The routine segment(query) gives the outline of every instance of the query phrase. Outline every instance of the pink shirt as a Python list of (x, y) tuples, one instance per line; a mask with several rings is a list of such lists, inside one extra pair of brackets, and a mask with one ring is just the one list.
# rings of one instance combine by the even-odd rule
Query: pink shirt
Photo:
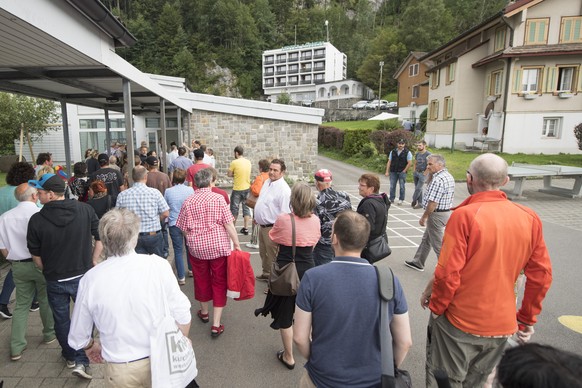
[[(306, 247), (315, 246), (319, 240), (321, 235), (320, 226), (320, 220), (316, 215), (312, 214), (309, 218), (300, 218), (295, 215), (296, 242), (296, 246), (301, 247)], [(269, 236), (273, 242), (287, 246), (292, 246), (292, 226), (290, 217), (288, 213), (283, 213), (278, 215), (277, 219), (269, 233)]]

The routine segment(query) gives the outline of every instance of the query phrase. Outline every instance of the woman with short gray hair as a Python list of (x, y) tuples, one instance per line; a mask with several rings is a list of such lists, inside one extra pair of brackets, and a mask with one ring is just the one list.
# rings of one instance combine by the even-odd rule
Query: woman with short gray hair
[(224, 326), (221, 322), (222, 311), (226, 304), (227, 281), (226, 276), (226, 259), (231, 253), (231, 240), (235, 250), (241, 250), (236, 230), (233, 223), (234, 219), (224, 198), (211, 190), (212, 174), (211, 168), (207, 168), (197, 172), (194, 177), (194, 181), (198, 189), (184, 201), (176, 222), (176, 226), (183, 231), (186, 239), (188, 258), (191, 264), (194, 277), (194, 289), (195, 299), (199, 301), (201, 307), (196, 314), (203, 323), (209, 322), (209, 302), (213, 301), (213, 324), (211, 328), (211, 337), (218, 337), (224, 330)]

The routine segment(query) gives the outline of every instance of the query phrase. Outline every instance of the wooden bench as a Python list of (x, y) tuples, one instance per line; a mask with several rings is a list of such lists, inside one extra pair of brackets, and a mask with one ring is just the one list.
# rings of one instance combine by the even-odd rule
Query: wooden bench
[[(582, 168), (569, 166), (551, 165), (535, 165), (518, 163), (514, 163), (508, 170), (508, 176), (515, 184), (512, 191), (505, 190), (510, 198), (517, 199), (523, 199), (527, 198), (522, 195), (523, 185), (527, 178), (536, 177), (543, 177), (543, 188), (539, 190), (540, 192), (572, 198), (578, 198), (582, 197)], [(555, 177), (574, 179), (572, 188), (559, 187), (552, 185), (552, 179)]]

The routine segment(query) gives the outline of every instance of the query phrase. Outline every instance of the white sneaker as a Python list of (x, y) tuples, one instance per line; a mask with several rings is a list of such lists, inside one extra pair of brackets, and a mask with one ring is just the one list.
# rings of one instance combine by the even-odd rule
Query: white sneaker
[(402, 200), (399, 200), (397, 204), (400, 206), (404, 203), (403, 202)]
[(92, 379), (92, 376), (90, 372), (90, 368), (87, 366), (80, 364), (81, 365), (77, 365), (73, 368), (72, 373), (73, 375), (78, 377), (90, 380)]
[(259, 249), (259, 245), (257, 244), (248, 243), (247, 242), (246, 247), (254, 249)]

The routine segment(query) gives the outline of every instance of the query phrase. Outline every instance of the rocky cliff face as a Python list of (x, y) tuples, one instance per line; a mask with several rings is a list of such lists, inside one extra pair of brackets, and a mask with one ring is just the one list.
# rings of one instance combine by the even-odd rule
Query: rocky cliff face
[(209, 88), (208, 93), (227, 97), (243, 98), (237, 85), (238, 78), (233, 74), (229, 68), (221, 67), (213, 60), (206, 68), (206, 74), (208, 78), (213, 80), (212, 86)]

